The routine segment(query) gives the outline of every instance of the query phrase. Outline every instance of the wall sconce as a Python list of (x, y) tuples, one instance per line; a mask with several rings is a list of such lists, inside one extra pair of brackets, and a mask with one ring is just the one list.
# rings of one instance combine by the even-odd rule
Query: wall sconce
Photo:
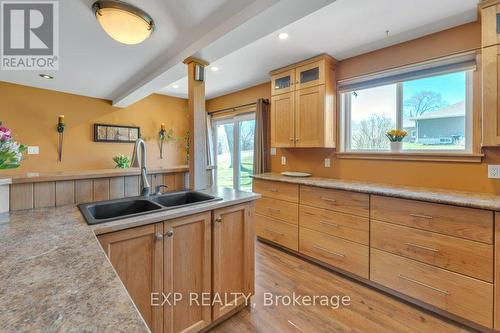
[(60, 115), (58, 118), (57, 132), (59, 133), (59, 145), (58, 150), (59, 162), (63, 161), (62, 160), (62, 151), (63, 147), (64, 131), (65, 127), (64, 120), (64, 115)]
[(161, 127), (159, 132), (160, 148), (160, 159), (163, 159), (163, 144), (166, 138), (166, 130), (165, 123), (161, 123)]

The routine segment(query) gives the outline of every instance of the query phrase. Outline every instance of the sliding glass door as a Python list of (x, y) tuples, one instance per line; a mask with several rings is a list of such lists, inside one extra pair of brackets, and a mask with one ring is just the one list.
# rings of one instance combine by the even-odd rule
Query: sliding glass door
[(251, 113), (214, 121), (213, 124), (214, 146), (216, 171), (215, 182), (216, 186), (228, 187), (238, 189), (251, 191), (252, 187), (253, 162), (254, 150), (255, 124), (255, 114)]

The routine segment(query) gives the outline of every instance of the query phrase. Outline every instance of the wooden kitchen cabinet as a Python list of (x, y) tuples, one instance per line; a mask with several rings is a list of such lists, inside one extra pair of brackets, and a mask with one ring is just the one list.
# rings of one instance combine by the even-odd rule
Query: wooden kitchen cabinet
[[(210, 295), (211, 289), (211, 211), (199, 214), (180, 218), (165, 222), (164, 227), (164, 293), (182, 295), (182, 300), (173, 305), (165, 305), (164, 310), (164, 333), (197, 332), (208, 326), (211, 322), (211, 306), (203, 306), (202, 299), (203, 295)], [(198, 302), (191, 301), (196, 298)]]
[(499, 64), (500, 46), (498, 45), (482, 48), (482, 87), (483, 91), (482, 96), (483, 126), (483, 146), (495, 146), (500, 145), (500, 109), (498, 103), (500, 85), (499, 84)]
[[(336, 60), (326, 55), (322, 55), (272, 72), (271, 125), (271, 146), (281, 148), (289, 148), (293, 147), (304, 148), (334, 148), (336, 135), (336, 118), (335, 107), (336, 103), (335, 80), (334, 76)], [(284, 78), (296, 79), (289, 85), (279, 84), (279, 79), (284, 80)]]
[(274, 147), (295, 147), (295, 99), (293, 91), (288, 93), (271, 97), (271, 145)]
[[(254, 204), (245, 204), (241, 205), (223, 208), (214, 211), (213, 239), (213, 297), (221, 299), (224, 304), (215, 301), (212, 310), (213, 320), (220, 318), (246, 302), (243, 294), (247, 296), (254, 293), (254, 251), (255, 233), (253, 219), (254, 221)], [(224, 302), (225, 294), (228, 298), (228, 303)], [(235, 293), (240, 294), (238, 297), (234, 297)]]
[(161, 306), (151, 306), (151, 293), (161, 293), (163, 290), (163, 261), (164, 257), (163, 242), (163, 223), (159, 223), (115, 232), (98, 236), (98, 239), (110, 261), (145, 321), (153, 333), (162, 332), (163, 314)]
[(487, 47), (495, 45), (500, 44), (500, 0), (486, 0), (479, 5), (481, 18), (482, 40), (482, 48)]

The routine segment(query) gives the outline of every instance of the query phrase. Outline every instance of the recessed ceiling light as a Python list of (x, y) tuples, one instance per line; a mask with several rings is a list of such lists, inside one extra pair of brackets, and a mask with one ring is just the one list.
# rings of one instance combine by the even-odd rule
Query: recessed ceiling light
[(154, 30), (155, 26), (154, 22), (150, 15), (139, 8), (124, 2), (115, 0), (100, 0), (95, 2), (92, 6), (96, 19), (106, 33), (115, 40), (121, 43), (131, 45), (141, 43), (151, 35)]
[(172, 88), (176, 89), (180, 87), (179, 86), (178, 84), (174, 84), (173, 83)]
[(46, 74), (40, 74), (39, 76), (45, 79), (49, 79), (50, 80), (54, 79), (54, 77)]
[(214, 72), (219, 70), (219, 68), (215, 66), (212, 66), (210, 67), (211, 71), (215, 71)]
[(278, 37), (279, 39), (284, 40), (288, 39), (289, 35), (288, 33), (284, 32), (280, 33), (279, 32)]

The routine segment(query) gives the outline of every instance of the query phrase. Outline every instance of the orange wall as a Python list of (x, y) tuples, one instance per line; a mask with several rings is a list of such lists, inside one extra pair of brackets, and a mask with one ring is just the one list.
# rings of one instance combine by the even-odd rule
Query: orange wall
[[(304, 171), (311, 172), (316, 176), (400, 185), (419, 186), (491, 193), (500, 194), (500, 181), (487, 179), (487, 164), (500, 164), (500, 149), (489, 149), (483, 151), (486, 155), (482, 163), (424, 162), (410, 161), (358, 160), (337, 159), (333, 149), (277, 149), (277, 155), (271, 157), (271, 167), (273, 172), (290, 171)], [(401, 44), (341, 61), (337, 72), (339, 78), (347, 78), (444, 56), (469, 50), (479, 49), (480, 45), (480, 27), (478, 23), (471, 23)], [(270, 98), (270, 83), (261, 85), (210, 100), (206, 103), (214, 109), (229, 107), (247, 103), (249, 99)], [(332, 168), (324, 168), (324, 158), (332, 158)], [(282, 166), (280, 162), (282, 156), (287, 156), (287, 166)]]
[[(131, 156), (133, 149), (133, 143), (93, 143), (93, 123), (99, 123), (137, 126), (141, 127), (141, 134), (147, 139), (148, 159), (148, 167), (168, 167), (185, 163), (185, 153), (180, 143), (165, 143), (164, 159), (159, 159), (159, 150), (156, 138), (161, 122), (166, 123), (167, 128), (173, 128), (176, 136), (184, 135), (188, 127), (187, 100), (159, 95), (153, 95), (125, 109), (112, 107), (109, 101), (0, 82), (0, 118), (6, 126), (12, 129), (16, 140), (24, 144), (40, 147), (40, 155), (27, 155), (20, 168), (7, 171), (0, 171), (2, 173), (17, 173), (99, 169), (115, 167), (112, 157), (120, 153)], [(58, 134), (55, 128), (59, 114), (65, 114), (66, 126), (64, 140), (63, 161), (58, 163)]]
[(266, 82), (252, 87), (219, 97), (213, 99), (207, 100), (206, 104), (206, 108), (207, 112), (217, 111), (248, 104), (254, 103), (260, 98), (271, 99), (271, 89), (270, 82)]

